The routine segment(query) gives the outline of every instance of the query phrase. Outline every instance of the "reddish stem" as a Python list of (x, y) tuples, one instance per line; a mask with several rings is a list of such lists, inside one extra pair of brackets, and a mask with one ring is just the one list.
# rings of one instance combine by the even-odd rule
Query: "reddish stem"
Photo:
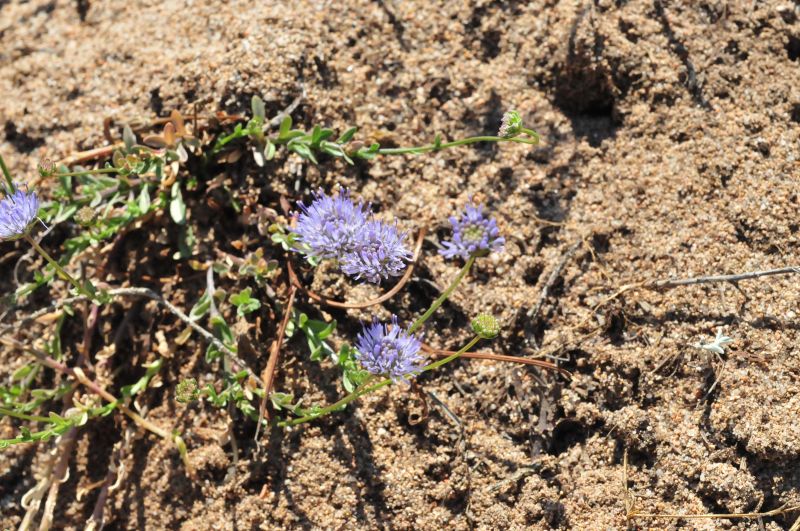
[[(545, 369), (558, 372), (570, 380), (572, 374), (568, 371), (550, 362), (522, 357), (497, 354), (486, 352), (465, 352), (460, 356), (464, 358), (480, 359), (505, 362), (517, 363), (535, 366)], [(455, 353), (454, 351), (435, 349), (423, 343), (422, 350), (430, 354), (441, 358), (449, 356)]]
[[(271, 346), (270, 354), (267, 365), (262, 373), (262, 379), (264, 383), (264, 395), (261, 402), (260, 409), (259, 418), (269, 417), (266, 405), (268, 399), (274, 382), (274, 378), (280, 356), (280, 349), (285, 335), (285, 331), (292, 313), (296, 292), (295, 286), (290, 286), (288, 300), (284, 312), (283, 319), (278, 329), (276, 337)], [(259, 422), (257, 429), (260, 428), (261, 422)]]

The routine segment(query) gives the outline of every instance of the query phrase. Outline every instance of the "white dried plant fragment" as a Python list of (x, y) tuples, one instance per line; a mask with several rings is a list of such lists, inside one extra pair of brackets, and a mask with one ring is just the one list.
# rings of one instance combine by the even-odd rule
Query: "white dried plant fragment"
[(716, 337), (713, 342), (704, 344), (699, 342), (692, 345), (693, 347), (710, 351), (723, 356), (725, 353), (724, 347), (733, 341), (733, 338), (727, 336), (722, 333), (722, 328), (718, 328)]

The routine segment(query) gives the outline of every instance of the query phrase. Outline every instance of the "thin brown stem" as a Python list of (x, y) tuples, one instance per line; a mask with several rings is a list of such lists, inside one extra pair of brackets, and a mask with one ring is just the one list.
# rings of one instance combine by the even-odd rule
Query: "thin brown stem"
[[(261, 425), (261, 421), (264, 417), (269, 418), (269, 414), (265, 404), (269, 398), (274, 381), (275, 374), (280, 356), (280, 349), (284, 339), (287, 326), (291, 316), (297, 289), (293, 286), (290, 286), (288, 299), (284, 311), (284, 315), (280, 325), (277, 331), (277, 335), (271, 346), (269, 358), (266, 366), (262, 374), (264, 394), (261, 403), (257, 431)], [(258, 438), (258, 432), (255, 437)]]
[[(497, 354), (486, 352), (466, 352), (460, 355), (464, 358), (490, 360), (495, 361), (517, 363), (535, 366), (545, 369), (558, 372), (567, 378), (571, 379), (572, 374), (568, 371), (550, 362), (522, 357)], [(454, 351), (435, 349), (423, 343), (422, 350), (429, 354), (439, 357), (446, 357), (454, 354)]]

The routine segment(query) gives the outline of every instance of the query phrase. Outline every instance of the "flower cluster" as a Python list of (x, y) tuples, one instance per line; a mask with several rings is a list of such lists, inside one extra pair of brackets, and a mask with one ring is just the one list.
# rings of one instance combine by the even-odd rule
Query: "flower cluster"
[(390, 377), (395, 381), (405, 381), (408, 375), (421, 371), (423, 358), (419, 354), (421, 342), (417, 336), (408, 333), (399, 326), (397, 317), (393, 315), (391, 327), (382, 324), (376, 319), (359, 334), (356, 344), (357, 358), (363, 367), (371, 374)]
[(500, 235), (495, 219), (486, 217), (483, 212), (483, 205), (476, 206), (467, 204), (461, 218), (450, 217), (450, 222), (453, 228), (453, 234), (452, 241), (442, 242), (444, 248), (440, 250), (440, 254), (449, 259), (460, 256), (466, 260), (471, 256), (483, 256), (493, 251), (499, 252), (504, 248), (505, 239)]
[(342, 188), (336, 197), (329, 197), (321, 191), (314, 194), (314, 199), (310, 205), (298, 203), (300, 211), (294, 231), (297, 241), (301, 246), (298, 250), (316, 258), (337, 260), (345, 274), (374, 283), (402, 273), (412, 256), (405, 244), (407, 234), (399, 231), (396, 225), (390, 225), (372, 218), (369, 205), (353, 202), (346, 189)]
[(28, 193), (15, 186), (15, 191), (7, 191), (6, 196), (0, 203), (0, 239), (16, 239), (27, 233), (30, 226), (37, 217), (39, 208), (39, 201), (37, 196), (34, 192)]

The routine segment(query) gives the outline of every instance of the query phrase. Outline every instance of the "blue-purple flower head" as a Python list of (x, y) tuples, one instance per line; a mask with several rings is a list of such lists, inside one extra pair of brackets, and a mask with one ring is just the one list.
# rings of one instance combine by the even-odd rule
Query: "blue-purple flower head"
[(369, 218), (369, 206), (365, 206), (362, 202), (356, 205), (351, 199), (347, 190), (342, 187), (337, 197), (329, 196), (320, 191), (314, 193), (314, 200), (308, 206), (298, 201), (300, 212), (294, 232), (298, 235), (298, 240), (306, 246), (304, 250), (308, 255), (325, 259), (341, 259), (345, 254), (354, 250), (358, 244), (358, 234)]
[(396, 225), (391, 225), (375, 220), (369, 220), (358, 233), (358, 244), (353, 251), (345, 254), (341, 260), (341, 270), (346, 274), (352, 276), (357, 280), (364, 279), (372, 283), (380, 283), (381, 279), (386, 279), (390, 276), (400, 276), (413, 256), (404, 244), (406, 233), (399, 232)]
[(476, 206), (470, 203), (466, 205), (464, 213), (459, 217), (450, 217), (450, 222), (453, 228), (453, 236), (451, 241), (441, 242), (444, 247), (438, 252), (446, 258), (461, 257), (466, 260), (471, 256), (482, 256), (493, 252), (499, 252), (503, 250), (505, 239), (500, 235), (495, 218), (487, 217), (483, 212), (483, 204)]
[(37, 195), (33, 192), (28, 193), (15, 185), (15, 191), (11, 192), (7, 191), (5, 196), (0, 202), (0, 239), (16, 239), (27, 233), (31, 225), (37, 218), (39, 207), (39, 201)]
[(325, 259), (336, 259), (345, 274), (374, 283), (402, 274), (412, 256), (405, 243), (407, 234), (398, 230), (396, 225), (390, 225), (373, 219), (368, 205), (354, 203), (345, 188), (341, 188), (337, 197), (329, 197), (321, 191), (314, 194), (314, 199), (309, 206), (299, 203), (300, 211), (294, 231), (300, 246), (299, 251), (313, 257)]
[(419, 372), (423, 366), (423, 359), (420, 355), (421, 341), (417, 336), (408, 333), (400, 327), (396, 316), (392, 316), (391, 327), (380, 323), (376, 318), (370, 326), (365, 326), (356, 343), (357, 358), (365, 370), (375, 375), (388, 377), (395, 381), (406, 381), (407, 377)]

